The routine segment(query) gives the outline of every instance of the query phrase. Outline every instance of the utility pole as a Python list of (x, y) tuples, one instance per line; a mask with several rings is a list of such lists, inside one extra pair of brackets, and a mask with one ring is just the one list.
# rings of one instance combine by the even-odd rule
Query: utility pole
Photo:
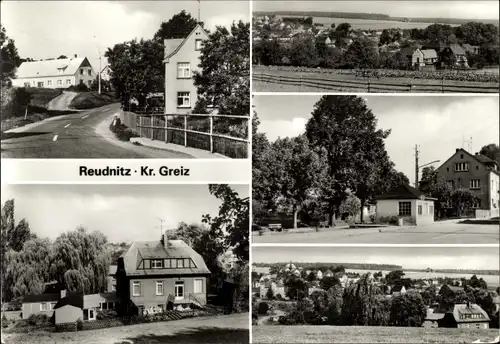
[[(101, 57), (99, 45), (97, 41), (96, 42), (97, 49), (99, 62), (98, 79), (98, 93), (101, 94), (101, 68), (102, 70), (101, 61)], [(94, 36), (94, 39), (96, 39), (96, 36)]]
[(157, 219), (160, 221), (160, 227), (159, 225), (161, 237), (164, 234), (163, 229), (163, 225), (165, 221), (164, 219), (160, 218)]
[(198, 22), (199, 24), (201, 20), (200, 17), (201, 19), (200, 10), (201, 4), (200, 0), (198, 0)]
[(419, 170), (419, 153), (418, 146), (416, 143), (415, 148), (415, 188), (418, 188)]

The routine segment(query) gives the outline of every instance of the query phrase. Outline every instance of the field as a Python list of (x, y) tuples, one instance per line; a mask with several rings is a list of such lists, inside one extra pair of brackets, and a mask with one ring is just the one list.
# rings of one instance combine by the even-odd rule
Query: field
[(249, 343), (248, 319), (249, 313), (247, 313), (214, 317), (204, 317), (175, 321), (151, 323), (88, 331), (56, 333), (39, 332), (41, 333), (6, 334), (2, 336), (6, 344), (37, 344), (41, 343), (62, 344), (70, 343), (101, 344), (134, 344), (167, 343), (177, 344), (184, 343), (225, 343), (238, 344)]
[(357, 326), (347, 327), (343, 326), (254, 326), (252, 329), (253, 339), (253, 343), (456, 343), (471, 343), (476, 340), (489, 341), (493, 340), (498, 334), (498, 329), (493, 329), (485, 330), (468, 328), (464, 329), (428, 328), (379, 327)]
[[(363, 30), (379, 30), (395, 28), (406, 29), (411, 29), (415, 28), (424, 29), (433, 23), (408, 22), (392, 21), (374, 20), (358, 19), (340, 18), (318, 17), (313, 17), (313, 23), (321, 23), (326, 27), (330, 27), (333, 22), (337, 26), (342, 23), (349, 23), (354, 30), (360, 29)], [(293, 16), (284, 16), (287, 17), (295, 17)], [(457, 25), (450, 25), (453, 26), (459, 26)]]

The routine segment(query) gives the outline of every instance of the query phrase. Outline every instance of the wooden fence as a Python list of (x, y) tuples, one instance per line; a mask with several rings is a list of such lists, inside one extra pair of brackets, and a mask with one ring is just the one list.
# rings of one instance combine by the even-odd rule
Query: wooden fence
[(410, 92), (445, 93), (499, 93), (499, 87), (487, 85), (483, 86), (477, 85), (456, 85), (446, 84), (445, 80), (431, 84), (415, 82), (410, 79), (407, 83), (387, 82), (376, 79), (356, 80), (347, 80), (305, 76), (300, 75), (298, 76), (275, 74), (261, 73), (253, 72), (252, 77), (253, 81), (297, 86), (302, 87), (312, 87), (321, 89), (332, 90), (347, 92), (386, 93)]
[[(212, 153), (218, 153), (233, 158), (248, 158), (249, 146), (250, 142), (249, 135), (249, 116), (245, 116), (206, 114), (169, 114), (130, 112), (122, 112), (120, 116), (121, 122), (131, 130), (141, 137), (200, 149), (209, 151)], [(224, 134), (217, 132), (223, 130)]]

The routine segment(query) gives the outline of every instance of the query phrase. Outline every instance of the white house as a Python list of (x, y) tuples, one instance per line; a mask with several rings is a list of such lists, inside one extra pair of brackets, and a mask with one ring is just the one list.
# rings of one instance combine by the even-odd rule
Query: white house
[(90, 86), (95, 78), (96, 74), (87, 58), (78, 58), (75, 54), (75, 58), (42, 60), (30, 62), (23, 62), (17, 70), (17, 78), (12, 80), (12, 85), (18, 87), (56, 88), (66, 88), (77, 85), (81, 83)]
[(395, 216), (416, 225), (422, 225), (434, 223), (434, 204), (435, 198), (427, 197), (420, 191), (406, 184), (389, 190), (386, 194), (376, 196), (377, 202), (376, 218), (379, 223), (383, 217), (388, 217)]
[(111, 78), (111, 73), (112, 73), (111, 69), (109, 65), (106, 65), (101, 71), (101, 80), (109, 81)]
[(199, 70), (198, 64), (204, 39), (208, 39), (208, 33), (198, 24), (186, 38), (182, 39), (168, 39), (164, 40), (164, 50), (165, 76), (165, 114), (190, 113), (197, 102), (197, 90), (193, 80), (193, 72)]

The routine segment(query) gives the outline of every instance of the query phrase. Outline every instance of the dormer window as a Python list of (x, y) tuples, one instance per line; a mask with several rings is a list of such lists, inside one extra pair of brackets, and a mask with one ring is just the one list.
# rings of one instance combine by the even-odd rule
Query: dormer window
[(163, 268), (163, 260), (151, 260), (151, 267), (152, 269), (159, 268), (157, 269)]

